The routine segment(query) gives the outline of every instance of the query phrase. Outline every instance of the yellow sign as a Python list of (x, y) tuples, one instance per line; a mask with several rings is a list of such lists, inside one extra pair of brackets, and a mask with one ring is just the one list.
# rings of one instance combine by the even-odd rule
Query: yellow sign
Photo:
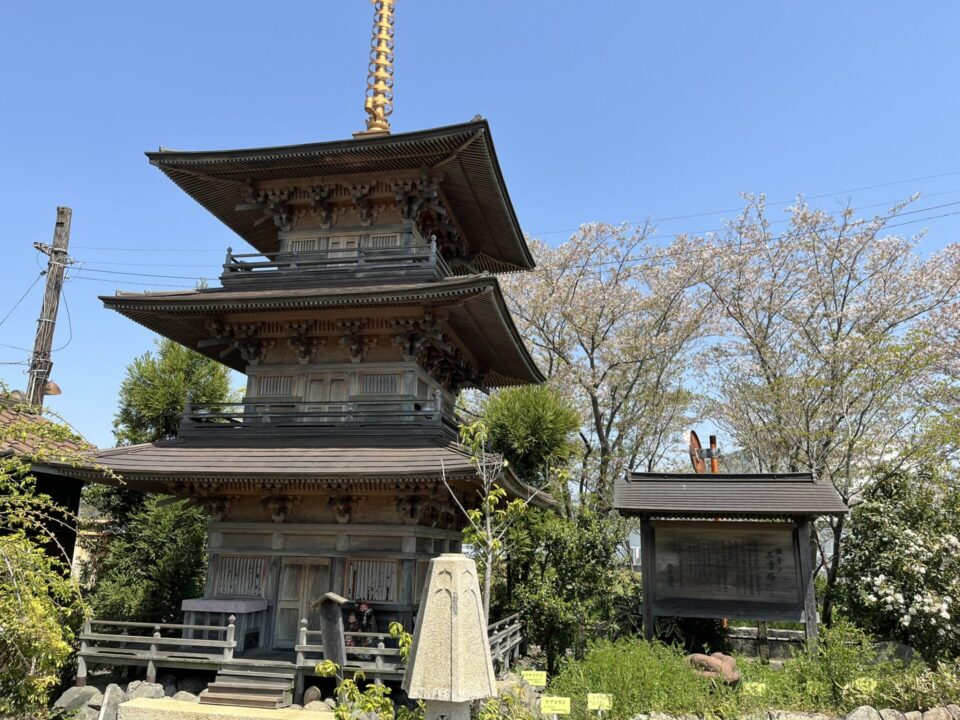
[(587, 698), (587, 710), (599, 710), (603, 711), (612, 709), (612, 695), (599, 693), (588, 693)]
[(540, 710), (542, 714), (557, 715), (566, 715), (570, 714), (570, 697), (548, 696), (542, 696), (540, 699)]
[(545, 671), (534, 671), (528, 670), (526, 671), (522, 671), (521, 676), (524, 681), (531, 686), (536, 687), (545, 687), (547, 683), (547, 675)]

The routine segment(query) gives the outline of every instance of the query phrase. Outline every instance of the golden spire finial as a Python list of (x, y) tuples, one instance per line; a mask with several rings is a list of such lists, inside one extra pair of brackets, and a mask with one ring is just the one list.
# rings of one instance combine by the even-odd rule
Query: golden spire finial
[(369, 114), (366, 123), (366, 133), (389, 133), (391, 128), (388, 118), (393, 110), (394, 16), (395, 0), (371, 0), (375, 8), (371, 45), (365, 104), (365, 111)]

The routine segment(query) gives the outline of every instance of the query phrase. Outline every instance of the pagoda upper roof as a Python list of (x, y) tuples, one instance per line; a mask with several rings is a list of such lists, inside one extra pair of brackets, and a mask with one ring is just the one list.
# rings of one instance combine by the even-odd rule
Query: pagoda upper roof
[(486, 266), (495, 271), (533, 269), (534, 261), (527, 246), (506, 188), (486, 120), (476, 119), (467, 123), (402, 134), (365, 135), (338, 141), (266, 148), (212, 151), (176, 151), (167, 149), (146, 153), (150, 161), (192, 197), (260, 252), (275, 252), (278, 246), (278, 231), (273, 223), (263, 222), (263, 213), (256, 209), (237, 209), (244, 201), (244, 191), (250, 182), (293, 179), (386, 174), (399, 171), (422, 171), (442, 173), (441, 190), (464, 235), (469, 248), (491, 260)]
[(484, 274), (407, 284), (256, 290), (238, 290), (215, 288), (168, 292), (121, 293), (100, 297), (106, 306), (160, 334), (207, 355), (241, 372), (246, 371), (246, 364), (237, 352), (223, 355), (224, 346), (210, 343), (210, 334), (205, 325), (205, 319), (225, 314), (356, 309), (417, 308), (443, 309), (445, 321), (476, 361), (485, 387), (494, 387), (543, 382), (545, 378), (528, 352), (510, 314), (495, 276)]

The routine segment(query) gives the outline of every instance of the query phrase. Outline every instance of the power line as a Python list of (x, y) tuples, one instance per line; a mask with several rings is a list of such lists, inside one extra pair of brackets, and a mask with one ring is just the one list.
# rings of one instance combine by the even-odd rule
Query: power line
[(16, 302), (13, 306), (0, 321), (0, 325), (1, 327), (22, 302), (36, 285), (44, 274), (42, 271), (34, 280), (33, 282)]
[(61, 346), (52, 350), (51, 352), (59, 352), (69, 346), (73, 339), (72, 320), (69, 307), (67, 300), (65, 289), (62, 289), (61, 296), (66, 313), (68, 322), (68, 326), (69, 336), (67, 341)]
[(168, 279), (181, 279), (198, 281), (204, 278), (193, 276), (184, 276), (148, 273), (134, 272), (128, 272), (112, 270), (106, 270), (83, 267), (81, 267), (82, 271), (115, 275), (135, 276), (142, 277), (154, 277)]
[[(813, 200), (839, 196), (848, 193), (874, 189), (908, 183), (951, 176), (960, 175), (960, 170), (945, 173), (893, 181), (828, 193), (804, 196), (805, 200)], [(669, 216), (640, 221), (628, 221), (628, 224), (641, 224), (645, 222), (657, 223), (711, 216), (731, 212), (737, 212), (742, 210), (742, 206), (713, 211), (694, 213), (685, 215)], [(531, 235), (543, 235), (556, 234), (574, 231), (578, 228), (557, 230), (532, 232)], [(766, 203), (767, 207), (775, 207), (787, 205), (796, 202), (797, 197), (786, 200)]]
[[(181, 284), (173, 284), (151, 283), (131, 281), (125, 281), (125, 284), (130, 285), (153, 287), (166, 287), (182, 289), (190, 289)], [(115, 282), (107, 278), (95, 278), (79, 276), (73, 276), (66, 278), (69, 280), (79, 280), (105, 283), (109, 283), (115, 286)]]
[[(564, 265), (553, 266), (541, 265), (537, 269), (553, 271), (565, 271), (572, 268), (599, 267), (609, 265), (632, 265), (647, 261), (655, 261), (694, 255), (710, 251), (710, 248), (697, 247), (684, 250), (672, 251), (668, 249), (650, 254), (634, 256), (615, 260), (586, 263), (575, 262)], [(960, 215), (960, 210), (952, 212), (920, 218), (900, 223), (884, 225), (883, 229), (899, 227), (919, 223), (951, 216)], [(740, 247), (747, 249), (763, 245), (772, 240), (788, 238), (789, 233), (784, 233), (780, 235), (743, 243)], [(814, 233), (806, 233), (797, 237), (809, 237)], [(955, 205), (959, 202), (945, 205)], [(898, 216), (886, 216), (889, 218)], [(868, 221), (864, 220), (860, 224)]]

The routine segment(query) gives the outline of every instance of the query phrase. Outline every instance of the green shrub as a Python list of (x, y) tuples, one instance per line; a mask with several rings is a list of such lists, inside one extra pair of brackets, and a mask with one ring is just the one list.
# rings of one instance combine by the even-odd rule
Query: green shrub
[(714, 680), (703, 678), (685, 661), (683, 648), (633, 639), (594, 642), (582, 660), (570, 660), (549, 685), (550, 694), (572, 697), (572, 720), (594, 720), (586, 708), (587, 692), (610, 693), (614, 703), (607, 720), (627, 720), (639, 713), (658, 711), (673, 714), (693, 713), (709, 717), (735, 718), (774, 709), (842, 714), (860, 705), (898, 708), (903, 710), (922, 709), (955, 701), (960, 695), (960, 666), (940, 664), (934, 669), (920, 662), (909, 664), (877, 658), (867, 635), (845, 623), (823, 630), (817, 656), (799, 655), (785, 662), (781, 670), (757, 661), (738, 658), (742, 681), (733, 688)]

